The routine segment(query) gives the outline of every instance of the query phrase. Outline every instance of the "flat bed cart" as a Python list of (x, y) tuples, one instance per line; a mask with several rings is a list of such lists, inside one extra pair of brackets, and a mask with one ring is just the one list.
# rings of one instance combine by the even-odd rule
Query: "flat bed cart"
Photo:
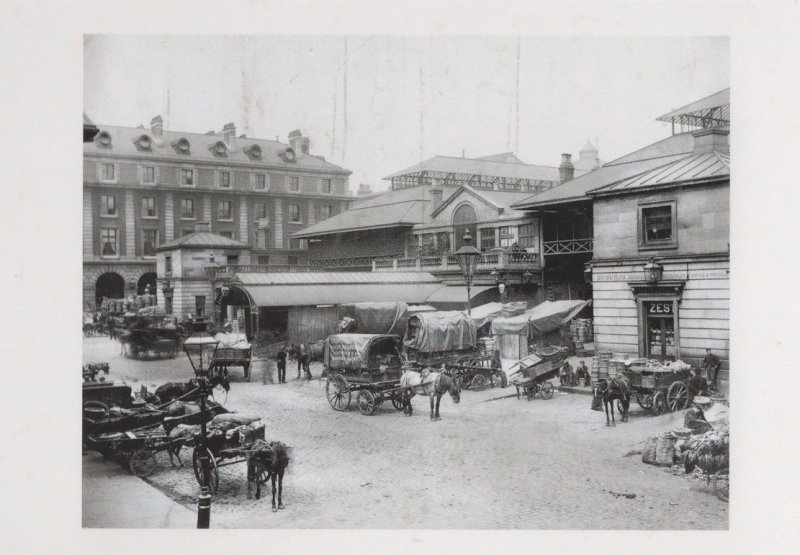
[(172, 439), (159, 427), (147, 427), (129, 431), (101, 434), (90, 434), (85, 439), (86, 446), (91, 449), (97, 451), (107, 459), (117, 458), (127, 466), (132, 474), (138, 477), (145, 477), (151, 474), (157, 467), (155, 454), (185, 441), (181, 438)]
[(158, 328), (140, 328), (138, 329), (129, 329), (130, 336), (128, 340), (128, 347), (125, 352), (127, 357), (142, 360), (158, 358), (167, 358), (171, 359), (175, 357), (180, 348), (181, 343), (181, 339), (176, 329)]
[(533, 355), (529, 355), (516, 363), (511, 369), (518, 365), (520, 371), (524, 377), (513, 381), (516, 391), (518, 400), (523, 393), (529, 401), (538, 394), (545, 400), (551, 399), (554, 394), (554, 385), (548, 381), (558, 375), (561, 364), (561, 359), (542, 360), (539, 356)]
[(499, 359), (493, 355), (484, 356), (467, 356), (445, 363), (445, 371), (452, 377), (457, 378), (464, 389), (470, 389), (474, 391), (481, 391), (490, 386), (501, 387), (507, 387), (508, 380), (500, 365)]
[[(252, 436), (248, 437), (244, 445), (238, 436), (227, 440), (224, 434), (217, 437), (208, 437), (205, 448), (210, 463), (209, 472), (209, 486), (212, 494), (217, 494), (219, 483), (219, 468), (246, 462), (252, 452), (251, 446), (258, 439), (265, 440), (265, 429), (262, 424)], [(199, 437), (195, 435), (195, 445), (192, 457), (194, 474), (198, 484), (202, 486), (203, 482), (201, 456), (203, 448), (198, 442)], [(267, 480), (268, 474), (265, 470), (257, 480), (263, 485)]]
[(650, 365), (649, 367), (645, 361), (636, 361), (624, 369), (623, 374), (629, 381), (631, 388), (631, 398), (636, 400), (640, 407), (651, 412), (657, 416), (667, 411), (675, 411), (683, 409), (686, 405), (688, 398), (688, 389), (687, 382), (691, 376), (688, 370), (672, 370)]
[(250, 372), (252, 356), (252, 346), (246, 348), (226, 347), (218, 347), (215, 353), (214, 360), (214, 367), (218, 372), (231, 366), (239, 366), (243, 368), (245, 378), (249, 382), (251, 378)]
[(357, 406), (362, 415), (372, 415), (381, 403), (388, 399), (397, 410), (402, 410), (403, 398), (400, 386), (400, 378), (403, 372), (401, 351), (402, 343), (400, 336), (392, 335), (350, 334), (334, 334), (326, 339), (324, 351), (324, 362), (328, 375), (325, 389), (327, 401), (335, 411), (344, 411), (348, 409), (354, 392), (357, 396)]

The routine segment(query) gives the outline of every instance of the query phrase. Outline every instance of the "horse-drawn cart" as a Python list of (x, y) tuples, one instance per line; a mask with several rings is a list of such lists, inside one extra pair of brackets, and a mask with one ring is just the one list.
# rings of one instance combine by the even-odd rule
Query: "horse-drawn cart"
[(403, 406), (403, 397), (400, 387), (400, 379), (403, 369), (402, 346), (401, 337), (394, 335), (350, 334), (334, 334), (326, 339), (324, 353), (324, 364), (327, 370), (326, 397), (333, 410), (342, 411), (348, 410), (353, 392), (357, 392), (357, 403), (360, 413), (370, 416), (383, 401), (389, 399), (397, 410), (401, 410)]
[(515, 374), (519, 372), (522, 376), (513, 380), (517, 393), (517, 399), (521, 399), (521, 394), (525, 395), (529, 402), (537, 393), (545, 400), (553, 398), (554, 392), (554, 387), (550, 380), (558, 375), (561, 362), (560, 359), (543, 360), (540, 356), (531, 354), (516, 362), (509, 370), (509, 374)]
[[(245, 462), (251, 453), (250, 448), (256, 440), (265, 440), (265, 426), (260, 420), (254, 420), (247, 424), (237, 425), (231, 434), (221, 430), (210, 429), (205, 444), (201, 444), (199, 434), (195, 436), (193, 453), (192, 458), (195, 477), (199, 485), (203, 485), (202, 462), (202, 454), (204, 449), (209, 462), (208, 476), (211, 493), (216, 493), (219, 485), (219, 468)], [(267, 475), (258, 476), (258, 481), (262, 484), (266, 482)]]
[(148, 427), (120, 432), (116, 432), (87, 435), (84, 440), (86, 447), (92, 450), (97, 451), (106, 459), (117, 458), (127, 466), (132, 474), (139, 477), (144, 477), (149, 475), (157, 468), (156, 453), (175, 447), (186, 440), (182, 438), (172, 438), (160, 427)]
[(655, 361), (640, 359), (632, 362), (625, 367), (623, 374), (630, 383), (630, 394), (643, 409), (650, 411), (656, 416), (668, 411), (675, 411), (683, 409), (686, 405), (688, 398), (688, 390), (687, 383), (690, 377), (688, 366), (676, 368), (663, 365)]
[(118, 335), (125, 348), (125, 353), (127, 357), (141, 360), (157, 358), (175, 358), (181, 344), (181, 339), (176, 329), (160, 328), (137, 328), (123, 331)]
[(250, 381), (250, 372), (252, 357), (252, 346), (247, 340), (245, 334), (224, 333), (216, 334), (215, 338), (220, 342), (215, 352), (213, 364), (216, 371), (228, 370), (229, 367), (236, 366), (242, 367), (247, 381)]
[(483, 356), (465, 356), (445, 363), (445, 370), (450, 376), (458, 379), (462, 388), (480, 392), (490, 386), (501, 387), (507, 387), (508, 383), (507, 377), (500, 365), (499, 358), (494, 355), (485, 355)]

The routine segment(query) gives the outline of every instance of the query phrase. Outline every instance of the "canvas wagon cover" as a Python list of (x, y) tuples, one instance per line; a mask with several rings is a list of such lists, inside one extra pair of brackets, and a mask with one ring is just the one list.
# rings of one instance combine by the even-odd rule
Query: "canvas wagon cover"
[(409, 312), (409, 306), (404, 302), (365, 302), (353, 304), (353, 316), (356, 321), (357, 330), (361, 333), (382, 334), (404, 334)]
[(499, 317), (510, 317), (518, 315), (524, 312), (527, 304), (526, 302), (510, 302), (505, 304), (498, 302), (491, 302), (471, 309), (471, 319), (475, 322), (477, 329)]
[(409, 329), (413, 322), (419, 325), (413, 338), (406, 337), (405, 347), (423, 352), (429, 352), (459, 350), (475, 347), (477, 340), (477, 330), (474, 321), (461, 311), (438, 311), (412, 315), (409, 319)]
[(369, 367), (370, 346), (375, 342), (383, 340), (390, 340), (394, 342), (399, 355), (401, 348), (401, 340), (399, 336), (393, 335), (371, 334), (337, 334), (329, 336), (325, 341), (324, 356), (324, 366), (340, 370), (361, 370)]
[(555, 330), (568, 322), (592, 301), (574, 300), (562, 300), (560, 301), (545, 301), (520, 315), (508, 318), (497, 318), (492, 323), (492, 335), (527, 335), (529, 326), (534, 333), (544, 334)]

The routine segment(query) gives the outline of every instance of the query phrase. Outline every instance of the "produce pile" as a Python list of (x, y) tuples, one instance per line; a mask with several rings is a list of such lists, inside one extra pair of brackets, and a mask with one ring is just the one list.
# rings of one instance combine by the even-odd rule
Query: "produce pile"
[[(82, 375), (84, 382), (93, 382), (97, 381), (103, 382), (109, 374), (109, 363), (105, 362), (101, 363), (90, 363), (82, 365)], [(100, 376), (98, 381), (97, 374), (101, 372), (104, 373), (104, 376)]]
[(704, 434), (690, 437), (686, 442), (684, 448), (684, 468), (687, 473), (691, 473), (695, 468), (699, 468), (707, 474), (712, 474), (721, 469), (727, 468), (729, 464), (729, 434), (725, 432), (710, 431)]

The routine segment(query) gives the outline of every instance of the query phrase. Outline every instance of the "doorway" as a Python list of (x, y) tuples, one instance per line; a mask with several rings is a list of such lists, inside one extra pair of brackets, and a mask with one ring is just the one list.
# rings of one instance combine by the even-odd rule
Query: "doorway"
[(125, 285), (123, 277), (117, 273), (113, 272), (109, 272), (101, 275), (96, 282), (96, 289), (95, 293), (96, 299), (96, 306), (99, 307), (104, 297), (111, 299), (122, 299), (125, 295), (124, 291)]
[(677, 345), (675, 301), (643, 301), (642, 306), (642, 318), (644, 326), (644, 357), (652, 359), (665, 361), (678, 359)]

